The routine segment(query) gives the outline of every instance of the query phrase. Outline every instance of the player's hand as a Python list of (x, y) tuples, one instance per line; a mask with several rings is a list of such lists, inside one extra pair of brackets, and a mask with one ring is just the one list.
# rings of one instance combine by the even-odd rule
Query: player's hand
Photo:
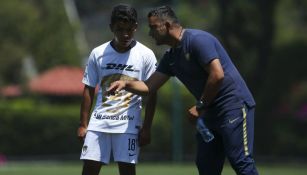
[(196, 109), (196, 106), (192, 106), (194, 107), (191, 107), (188, 111), (187, 115), (188, 119), (189, 120), (191, 124), (196, 125), (197, 118), (198, 118), (200, 114), (199, 113)]
[(126, 81), (119, 80), (119, 81), (112, 82), (108, 88), (107, 89), (106, 93), (108, 93), (105, 95), (113, 95), (118, 93), (118, 92), (126, 87)]
[(142, 128), (141, 129), (139, 133), (138, 139), (139, 141), (139, 145), (140, 147), (150, 144), (151, 140), (151, 133), (150, 129)]
[(77, 131), (77, 136), (81, 143), (85, 142), (84, 141), (87, 130), (87, 128), (83, 126), (79, 126), (78, 130)]

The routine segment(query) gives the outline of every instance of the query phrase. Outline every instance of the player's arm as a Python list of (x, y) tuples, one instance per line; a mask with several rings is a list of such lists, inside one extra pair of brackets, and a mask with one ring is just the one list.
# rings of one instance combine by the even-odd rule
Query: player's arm
[(156, 71), (151, 75), (149, 79), (144, 82), (145, 81), (133, 81), (135, 80), (129, 81), (125, 81), (121, 80), (113, 82), (106, 92), (110, 93), (113, 93), (121, 90), (124, 89), (131, 92), (139, 95), (146, 96), (153, 93), (157, 93), (156, 92), (169, 78), (169, 76), (167, 75)]
[(95, 88), (85, 85), (84, 88), (83, 92), (83, 96), (81, 105), (80, 114), (80, 122), (79, 127), (77, 133), (78, 138), (82, 141), (83, 141), (86, 134), (88, 124), (90, 113), (92, 106), (95, 93)]
[(149, 94), (146, 99), (145, 110), (145, 115), (143, 124), (141, 129), (139, 133), (139, 146), (144, 146), (151, 143), (151, 128), (155, 112), (157, 97), (157, 93), (155, 92), (150, 94)]
[[(170, 77), (166, 75), (159, 72), (155, 72), (148, 80), (143, 83), (147, 86), (148, 90), (149, 88), (148, 92), (147, 101), (145, 111), (145, 116), (144, 120), (143, 125), (139, 134), (139, 145), (142, 146), (149, 144), (151, 140), (151, 128), (155, 110), (157, 97), (157, 91), (169, 78)], [(129, 84), (128, 87), (129, 89)]]
[[(200, 99), (208, 105), (212, 103), (218, 92), (222, 82), (224, 78), (224, 72), (220, 62), (218, 58), (214, 59), (208, 64), (207, 65), (203, 65), (203, 67), (206, 71), (208, 74), (208, 79), (203, 90), (203, 92), (200, 98)], [(197, 120), (194, 120), (199, 116), (199, 112), (204, 112), (202, 111), (198, 111), (196, 110), (196, 106), (193, 106), (193, 107), (189, 109), (189, 118), (192, 123), (193, 123)]]

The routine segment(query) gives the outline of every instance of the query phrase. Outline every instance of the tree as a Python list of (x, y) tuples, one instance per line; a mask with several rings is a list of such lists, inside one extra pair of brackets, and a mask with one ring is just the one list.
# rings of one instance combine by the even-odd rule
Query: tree
[(22, 59), (29, 55), (33, 56), (38, 70), (41, 71), (60, 64), (73, 65), (81, 65), (81, 59), (75, 44), (73, 37), (74, 29), (70, 26), (64, 9), (62, 0), (57, 0), (57, 2), (50, 0), (41, 1), (37, 0), (24, 1), (20, 0), (12, 0), (8, 1), (0, 1), (0, 16), (1, 20), (0, 29), (0, 35), (1, 39), (0, 44), (0, 51), (1, 59), (6, 59), (2, 61), (1, 67), (0, 84), (17, 83), (21, 82)]

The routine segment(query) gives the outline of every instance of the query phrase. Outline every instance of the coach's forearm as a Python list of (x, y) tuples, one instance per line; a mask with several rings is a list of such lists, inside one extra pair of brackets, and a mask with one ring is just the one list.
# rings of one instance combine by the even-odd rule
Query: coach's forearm
[(125, 90), (129, 91), (136, 94), (143, 96), (145, 96), (149, 95), (150, 91), (147, 85), (142, 81), (126, 81)]

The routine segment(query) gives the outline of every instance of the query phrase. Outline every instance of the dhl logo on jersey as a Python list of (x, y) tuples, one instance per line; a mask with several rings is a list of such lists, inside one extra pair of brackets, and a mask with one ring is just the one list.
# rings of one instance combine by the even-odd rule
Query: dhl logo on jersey
[(139, 72), (139, 70), (135, 70), (133, 67), (133, 65), (120, 64), (112, 63), (108, 63), (107, 62), (106, 67), (103, 68), (108, 69), (122, 70), (134, 72)]

